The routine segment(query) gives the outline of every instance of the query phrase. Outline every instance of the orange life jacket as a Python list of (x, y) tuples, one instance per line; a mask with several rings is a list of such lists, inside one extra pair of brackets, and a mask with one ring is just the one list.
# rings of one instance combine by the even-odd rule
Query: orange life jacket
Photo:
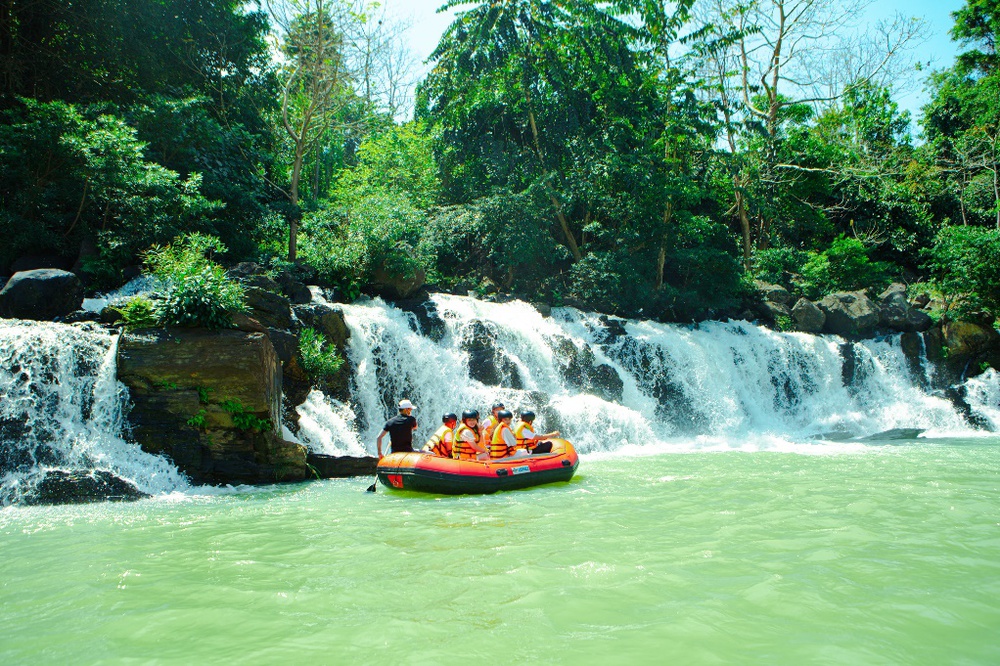
[(530, 440), (525, 437), (524, 432), (526, 428), (533, 431), (530, 424), (520, 420), (515, 426), (513, 430), (518, 446), (522, 447), (528, 450), (534, 447), (536, 443), (534, 440)]
[(430, 445), (430, 451), (439, 456), (452, 458), (453, 444), (445, 440), (445, 434), (453, 430), (446, 425), (442, 425), (431, 437), (425, 446), (425, 450)]
[(508, 446), (503, 437), (504, 431), (510, 431), (510, 426), (500, 421), (498, 425), (493, 431), (490, 447), (490, 458), (494, 459), (506, 457), (513, 454), (516, 450), (516, 446), (512, 447)]
[(473, 432), (474, 439), (477, 444), (480, 440), (478, 431), (466, 425), (463, 420), (455, 430), (454, 441), (452, 448), (452, 457), (461, 460), (477, 460), (477, 450), (471, 446), (469, 442), (465, 441), (462, 436), (465, 431)]

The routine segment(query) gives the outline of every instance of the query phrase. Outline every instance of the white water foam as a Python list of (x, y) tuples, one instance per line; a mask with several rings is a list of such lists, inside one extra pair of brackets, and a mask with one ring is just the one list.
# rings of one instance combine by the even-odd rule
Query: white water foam
[(133, 482), (142, 491), (153, 494), (188, 488), (188, 483), (167, 459), (143, 452), (139, 446), (122, 438), (127, 390), (116, 378), (117, 336), (93, 326), (6, 320), (0, 328), (0, 503), (9, 504), (27, 492), (50, 469), (79, 470), (104, 469)]
[[(439, 294), (431, 298), (439, 320), (435, 335), (425, 335), (416, 316), (375, 299), (343, 307), (351, 335), (348, 354), (355, 370), (351, 405), (342, 405), (315, 392), (300, 409), (305, 440), (316, 451), (357, 454), (374, 451), (374, 441), (385, 419), (394, 414), (396, 401), (405, 396), (418, 405), (418, 446), (438, 427), (442, 413), (474, 408), (484, 412), (498, 399), (513, 411), (530, 408), (539, 413), (541, 429), (559, 428), (583, 453), (637, 454), (668, 451), (769, 450), (809, 453), (864, 450), (871, 445), (846, 441), (898, 428), (925, 430), (924, 437), (989, 435), (970, 426), (948, 399), (926, 389), (928, 363), (912, 370), (896, 337), (850, 344), (839, 337), (777, 332), (745, 322), (710, 322), (694, 326), (618, 320), (623, 332), (611, 335), (601, 316), (559, 307), (547, 318), (525, 302), (491, 303), (471, 298)], [(610, 367), (621, 382), (619, 400), (588, 393), (566, 380), (566, 346), (592, 353), (592, 363)], [(470, 376), (470, 353), (463, 343), (473, 329), (493, 335), (495, 350), (520, 381), (517, 389), (507, 376), (500, 386), (485, 385)], [(969, 405), (996, 427), (1000, 421), (1000, 376), (987, 373), (966, 385)], [(845, 382), (845, 354), (852, 358), (853, 371)]]

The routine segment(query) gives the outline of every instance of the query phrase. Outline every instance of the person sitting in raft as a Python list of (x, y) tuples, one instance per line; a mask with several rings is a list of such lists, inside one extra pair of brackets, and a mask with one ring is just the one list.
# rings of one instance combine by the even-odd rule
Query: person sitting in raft
[(504, 409), (497, 413), (498, 423), (493, 431), (490, 448), (490, 459), (505, 458), (514, 455), (517, 451), (517, 441), (511, 429), (511, 421), (513, 417), (512, 413)]
[(502, 402), (496, 402), (492, 408), (492, 414), (485, 419), (481, 424), (480, 441), (487, 446), (491, 445), (493, 433), (498, 423), (498, 412), (506, 408)]
[(404, 399), (399, 402), (398, 408), (399, 414), (387, 421), (377, 439), (377, 453), (380, 460), (382, 456), (382, 441), (387, 432), (390, 437), (391, 452), (413, 452), (412, 441), (413, 432), (417, 427), (417, 420), (411, 415), (415, 407), (408, 399)]
[(459, 460), (489, 460), (489, 450), (486, 444), (481, 440), (478, 425), (479, 412), (475, 410), (467, 410), (462, 413), (462, 420), (455, 431), (452, 452), (452, 457)]
[[(549, 433), (539, 435), (535, 434), (533, 423), (535, 419), (535, 414), (531, 411), (522, 411), (520, 414), (520, 419), (513, 429), (513, 433), (517, 442), (517, 446), (529, 452), (544, 453), (551, 452), (551, 443), (545, 443), (542, 441), (553, 437), (557, 437), (560, 435), (559, 431), (553, 431)], [(541, 447), (538, 443), (542, 443)]]
[(426, 453), (431, 453), (442, 457), (451, 458), (453, 451), (454, 431), (457, 421), (457, 416), (453, 413), (445, 413), (442, 418), (442, 425), (430, 438), (421, 450)]

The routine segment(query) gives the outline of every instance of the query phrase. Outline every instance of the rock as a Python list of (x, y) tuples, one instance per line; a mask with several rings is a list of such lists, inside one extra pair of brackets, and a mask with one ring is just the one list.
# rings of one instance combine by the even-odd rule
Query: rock
[(287, 297), (293, 304), (309, 304), (312, 300), (312, 294), (308, 287), (303, 283), (295, 278), (290, 272), (285, 271), (278, 275), (277, 280), (281, 293)]
[(930, 296), (926, 293), (921, 293), (916, 296), (913, 300), (913, 305), (918, 308), (925, 309), (931, 301)]
[(234, 329), (246, 332), (254, 332), (263, 333), (268, 330), (257, 320), (242, 312), (228, 312)]
[(236, 280), (243, 280), (248, 277), (265, 274), (266, 270), (263, 266), (254, 262), (241, 262), (227, 270), (227, 276)]
[(827, 317), (823, 331), (851, 338), (859, 338), (868, 336), (872, 333), (879, 322), (879, 310), (873, 302), (862, 292), (838, 292), (826, 296), (817, 304)]
[(272, 328), (267, 328), (267, 334), (274, 348), (276, 355), (282, 364), (288, 363), (298, 352), (299, 344), (299, 340), (298, 336), (290, 332)]
[(446, 324), (440, 316), (434, 301), (429, 298), (422, 299), (410, 299), (400, 300), (395, 302), (396, 307), (415, 315), (416, 323), (415, 331), (437, 342), (443, 338), (447, 329)]
[(306, 477), (305, 448), (277, 437), (274, 431), (281, 423), (281, 374), (273, 346), (265, 334), (227, 330), (211, 331), (199, 329), (151, 329), (123, 334), (118, 349), (118, 377), (129, 389), (134, 404), (129, 415), (133, 436), (145, 451), (166, 455), (196, 483), (269, 483), (282, 480), (300, 480)]
[(332, 307), (317, 303), (306, 305), (297, 305), (293, 307), (296, 318), (301, 322), (302, 326), (312, 328), (324, 334), (328, 342), (336, 346), (341, 353), (345, 352), (350, 335), (350, 331), (347, 325), (343, 310), (339, 307)]
[(414, 294), (425, 284), (426, 274), (422, 269), (415, 270), (413, 276), (397, 275), (387, 270), (383, 262), (375, 269), (369, 286), (376, 294), (391, 300), (404, 299), (410, 298)]
[(323, 454), (309, 453), (307, 457), (307, 463), (320, 479), (353, 477), (358, 476), (373, 476), (376, 472), (378, 458), (369, 456), (364, 457), (342, 456), (332, 456)]
[(109, 306), (105, 306), (100, 313), (100, 322), (106, 324), (111, 325), (115, 325), (124, 320), (123, 316), (119, 310)]
[(134, 484), (107, 471), (97, 470), (84, 472), (74, 471), (50, 470), (31, 492), (27, 493), (23, 500), (24, 504), (37, 505), (68, 504), (87, 503), (105, 501), (133, 501), (151, 496), (137, 489)]
[(904, 332), (899, 339), (901, 349), (906, 359), (909, 371), (916, 382), (927, 388), (926, 374), (923, 365), (924, 345), (920, 334), (916, 332)]
[(783, 305), (787, 305), (791, 299), (791, 294), (787, 289), (781, 286), (761, 281), (755, 281), (755, 285), (762, 294), (765, 301)]
[(957, 321), (944, 323), (942, 330), (949, 364), (963, 364), (979, 356), (1000, 348), (1000, 333), (991, 327), (969, 322)]
[(63, 322), (68, 324), (88, 322), (101, 322), (101, 313), (85, 310), (78, 310), (73, 312), (72, 312), (63, 318)]
[(880, 295), (880, 325), (896, 331), (904, 332), (923, 331), (928, 329), (932, 326), (933, 322), (929, 315), (910, 306), (906, 296), (906, 286), (900, 283), (894, 283)]
[(488, 386), (500, 386), (517, 389), (524, 388), (518, 368), (498, 344), (496, 327), (491, 323), (473, 319), (464, 329), (461, 346), (469, 355), (468, 365), (470, 378), (477, 380)]
[(39, 269), (15, 273), (0, 292), (0, 317), (36, 320), (43, 321), (64, 317), (70, 313), (80, 309), (84, 295), (84, 287), (77, 276), (66, 271), (55, 269)]
[(277, 294), (281, 291), (281, 287), (276, 281), (265, 275), (252, 275), (240, 280), (243, 285), (247, 287), (255, 287)]
[(826, 316), (824, 312), (812, 302), (805, 298), (800, 298), (791, 309), (791, 315), (795, 321), (797, 330), (810, 333), (819, 333), (822, 331), (826, 321)]
[(626, 320), (619, 318), (606, 315), (601, 315), (598, 320), (603, 327), (595, 332), (596, 342), (602, 346), (611, 345), (617, 342), (622, 338), (629, 336), (625, 327)]
[(286, 330), (292, 328), (292, 313), (289, 301), (280, 295), (267, 291), (258, 287), (250, 287), (245, 290), (247, 303), (250, 310), (247, 314), (266, 327)]
[(542, 316), (547, 318), (551, 316), (551, 307), (549, 304), (538, 302), (532, 302), (531, 304)]
[(880, 433), (858, 438), (858, 441), (887, 441), (910, 440), (916, 439), (919, 435), (923, 433), (926, 429), (916, 428), (894, 428)]
[(621, 402), (624, 384), (616, 370), (607, 364), (598, 364), (592, 350), (586, 345), (579, 347), (568, 337), (558, 336), (551, 341), (557, 365), (564, 380), (575, 389), (581, 392), (593, 394), (611, 402)]
[(770, 301), (766, 301), (761, 304), (762, 318), (777, 325), (779, 330), (783, 330), (783, 326), (792, 323), (792, 313), (790, 308), (786, 305)]

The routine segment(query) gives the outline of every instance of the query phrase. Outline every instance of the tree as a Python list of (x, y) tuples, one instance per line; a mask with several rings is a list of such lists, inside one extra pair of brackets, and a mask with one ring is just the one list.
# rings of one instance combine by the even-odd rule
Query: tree
[[(713, 80), (711, 88), (724, 120), (730, 149), (734, 154), (745, 148), (743, 158), (737, 161), (733, 183), (734, 208), (742, 230), (746, 261), (753, 246), (766, 247), (775, 231), (780, 208), (773, 206), (810, 167), (780, 159), (782, 142), (787, 138), (782, 125), (789, 117), (785, 110), (804, 105), (820, 107), (837, 103), (849, 86), (864, 82), (890, 82), (905, 63), (904, 54), (922, 35), (923, 23), (897, 16), (893, 21), (877, 26), (873, 34), (851, 37), (857, 19), (872, 0), (837, 1), (832, 0), (713, 0), (701, 6), (700, 21), (713, 27), (716, 40), (706, 59), (706, 76)], [(827, 63), (838, 63), (839, 70), (832, 69)]]

